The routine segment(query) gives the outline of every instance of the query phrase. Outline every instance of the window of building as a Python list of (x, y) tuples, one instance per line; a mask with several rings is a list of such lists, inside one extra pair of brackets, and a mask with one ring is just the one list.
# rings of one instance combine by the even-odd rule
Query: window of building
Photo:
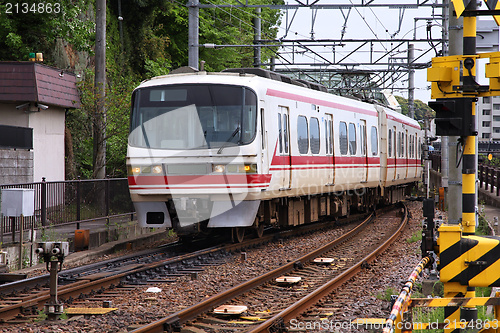
[(500, 121), (500, 116), (495, 116), (494, 114), (493, 119), (493, 121)]
[(357, 148), (356, 133), (356, 129), (355, 124), (351, 123), (349, 123), (349, 133), (348, 131), (349, 139), (349, 150), (351, 155), (356, 155)]
[(500, 133), (500, 127), (494, 127), (493, 130), (494, 133)]
[(491, 110), (487, 109), (489, 110), (483, 110), (482, 114), (485, 115), (490, 115), (491, 114)]
[(348, 141), (347, 130), (347, 126), (345, 122), (340, 122), (339, 125), (339, 143), (340, 151), (342, 155), (346, 155), (348, 152)]
[(302, 116), (298, 116), (297, 124), (298, 146), (300, 155), (301, 154), (307, 154), (309, 149), (309, 142), (308, 125), (306, 117)]
[(482, 133), (482, 138), (490, 138), (490, 133)]
[(490, 97), (483, 97), (483, 103), (490, 103)]
[(490, 121), (483, 121), (482, 123), (482, 127), (490, 127)]
[(316, 117), (311, 117), (310, 120), (310, 140), (311, 152), (314, 154), (319, 154), (320, 150), (320, 130), (319, 121)]
[(371, 129), (371, 151), (373, 156), (376, 156), (378, 153), (378, 135), (377, 128), (374, 126), (372, 126)]
[(493, 104), (493, 110), (500, 110), (500, 104)]

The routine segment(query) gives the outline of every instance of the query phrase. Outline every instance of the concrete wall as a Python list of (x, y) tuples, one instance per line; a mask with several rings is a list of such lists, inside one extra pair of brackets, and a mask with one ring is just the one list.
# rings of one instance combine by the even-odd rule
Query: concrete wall
[(29, 183), (33, 182), (33, 152), (28, 150), (0, 149), (0, 185), (6, 184)]
[[(49, 109), (38, 112), (31, 112), (27, 113), (21, 110), (16, 110), (16, 104), (1, 103), (0, 106), (0, 124), (7, 125), (25, 127), (29, 127), (33, 129), (33, 147), (31, 168), (33, 173), (30, 178), (29, 182), (40, 182), (44, 176), (47, 181), (60, 181), (65, 180), (65, 153), (64, 140), (65, 118), (65, 109), (54, 106), (49, 106)], [(0, 184), (5, 183), (15, 183), (19, 181), (9, 180), (6, 182), (0, 180)], [(2, 165), (2, 157), (0, 154), (0, 165)], [(23, 157), (23, 160), (27, 159)]]

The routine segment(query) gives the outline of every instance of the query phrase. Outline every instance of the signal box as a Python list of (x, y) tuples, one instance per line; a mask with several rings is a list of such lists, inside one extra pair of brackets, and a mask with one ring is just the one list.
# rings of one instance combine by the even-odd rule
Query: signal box
[(434, 101), (429, 101), (428, 104), (432, 109), (436, 111), (436, 116), (435, 120), (436, 128), (436, 135), (443, 136), (472, 136), (477, 134), (475, 126), (475, 121), (472, 112), (472, 105), (476, 98), (441, 98)]

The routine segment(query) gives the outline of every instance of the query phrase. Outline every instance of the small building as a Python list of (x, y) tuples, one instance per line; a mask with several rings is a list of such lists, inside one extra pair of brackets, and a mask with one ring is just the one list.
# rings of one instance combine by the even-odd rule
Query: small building
[(61, 181), (65, 179), (65, 113), (69, 108), (80, 108), (80, 100), (76, 84), (76, 76), (71, 73), (35, 62), (0, 62), (0, 184), (24, 183), (41, 181), (43, 176), (48, 181)]

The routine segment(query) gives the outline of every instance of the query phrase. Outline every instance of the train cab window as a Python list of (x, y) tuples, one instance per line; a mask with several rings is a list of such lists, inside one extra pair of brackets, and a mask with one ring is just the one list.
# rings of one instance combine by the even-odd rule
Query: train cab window
[(377, 128), (374, 126), (372, 126), (371, 129), (371, 151), (373, 156), (376, 156), (378, 153), (378, 137)]
[(282, 114), (278, 114), (278, 136), (279, 148), (279, 152), (282, 153), (283, 151), (282, 133), (281, 115)]
[(340, 151), (342, 155), (346, 155), (348, 152), (348, 141), (347, 130), (347, 126), (345, 122), (340, 122), (339, 125), (339, 143)]
[(320, 150), (320, 128), (318, 119), (314, 117), (310, 117), (310, 138), (311, 152), (314, 154), (319, 154)]
[(388, 157), (392, 157), (392, 131), (393, 130), (389, 129), (388, 136)]
[(218, 84), (174, 84), (140, 88), (134, 92), (129, 141), (130, 146), (145, 148), (177, 150), (204, 149), (223, 148), (231, 146), (240, 146), (250, 144), (255, 139), (257, 131), (257, 95), (251, 89), (241, 86)]
[(307, 154), (309, 149), (309, 139), (308, 126), (306, 117), (302, 116), (298, 116), (297, 125), (298, 143), (299, 153), (302, 154)]
[(356, 155), (357, 146), (356, 133), (356, 129), (355, 124), (351, 123), (349, 123), (349, 132), (348, 130), (349, 138), (349, 150), (351, 155)]

